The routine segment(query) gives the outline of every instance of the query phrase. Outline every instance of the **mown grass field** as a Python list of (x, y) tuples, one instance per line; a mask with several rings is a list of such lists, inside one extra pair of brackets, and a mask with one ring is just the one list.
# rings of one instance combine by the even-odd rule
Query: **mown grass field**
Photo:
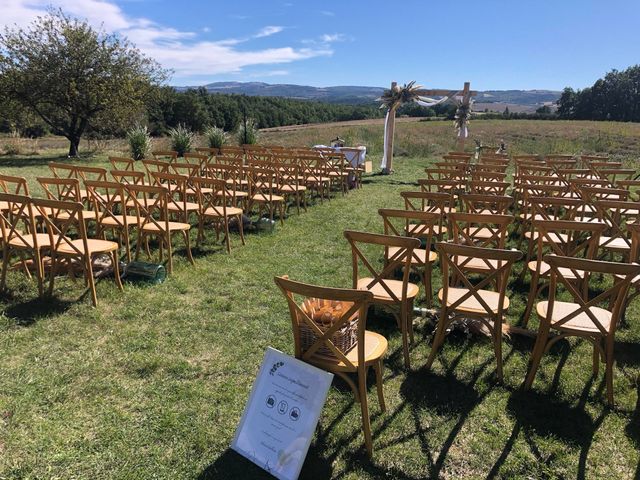
[[(368, 176), (364, 188), (311, 207), (307, 213), (291, 216), (272, 234), (249, 234), (244, 248), (235, 236), (231, 256), (211, 238), (203, 249), (195, 250), (196, 266), (189, 265), (179, 244), (174, 274), (163, 284), (151, 287), (128, 285), (121, 294), (109, 279), (98, 284), (99, 308), (92, 309), (80, 282), (57, 282), (55, 300), (38, 300), (35, 284), (16, 272), (9, 276), (10, 293), (0, 300), (0, 478), (230, 478), (270, 478), (228, 448), (267, 345), (291, 354), (293, 348), (287, 307), (273, 281), (273, 275), (289, 274), (292, 279), (332, 286), (351, 286), (350, 250), (342, 233), (344, 229), (383, 231), (377, 208), (402, 206), (398, 192), (413, 189), (424, 167), (452, 146), (452, 129), (448, 122), (416, 122), (399, 127), (394, 176)], [(359, 407), (348, 388), (336, 379), (330, 391), (301, 478), (636, 478), (640, 473), (640, 308), (636, 301), (627, 312), (628, 323), (617, 332), (614, 409), (606, 408), (603, 373), (591, 375), (591, 346), (579, 341), (560, 342), (544, 360), (532, 392), (520, 392), (533, 340), (522, 336), (504, 341), (505, 377), (503, 384), (496, 383), (494, 355), (488, 339), (455, 331), (449, 337), (431, 372), (424, 369), (433, 327), (418, 319), (410, 372), (403, 367), (400, 334), (390, 316), (376, 310), (367, 327), (384, 334), (391, 342), (383, 379), (388, 412), (380, 414), (373, 388), (369, 396), (375, 452), (372, 461), (364, 453)], [(640, 125), (581, 122), (480, 121), (472, 123), (472, 133), (490, 144), (503, 137), (514, 152), (550, 152), (609, 151), (633, 165), (640, 156)], [(263, 134), (264, 143), (301, 144), (325, 143), (338, 134), (352, 143), (365, 143), (377, 165), (382, 126), (330, 126)], [(46, 165), (56, 151), (34, 156), (0, 158), (0, 172), (27, 177), (36, 193), (35, 176), (49, 174)], [(519, 265), (510, 283), (511, 307), (507, 319), (516, 325), (524, 309), (529, 277), (518, 283)], [(94, 165), (107, 165), (105, 152), (82, 161)], [(437, 292), (440, 282), (437, 268), (434, 283)]]

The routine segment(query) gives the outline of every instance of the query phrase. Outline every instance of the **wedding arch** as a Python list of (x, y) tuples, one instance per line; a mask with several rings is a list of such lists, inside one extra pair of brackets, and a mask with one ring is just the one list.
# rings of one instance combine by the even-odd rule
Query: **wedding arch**
[[(387, 107), (384, 134), (384, 150), (381, 167), (383, 173), (391, 173), (392, 167), (396, 111), (403, 104), (414, 102), (422, 106), (429, 107), (452, 101), (458, 101), (458, 106), (455, 118), (455, 126), (457, 133), (456, 149), (463, 152), (465, 140), (468, 136), (468, 124), (471, 112), (471, 98), (477, 95), (476, 91), (470, 90), (470, 82), (465, 82), (462, 90), (424, 89), (413, 81), (400, 88), (396, 82), (392, 82), (390, 89), (385, 91), (380, 99), (382, 103), (381, 108)], [(437, 100), (430, 97), (442, 97)]]

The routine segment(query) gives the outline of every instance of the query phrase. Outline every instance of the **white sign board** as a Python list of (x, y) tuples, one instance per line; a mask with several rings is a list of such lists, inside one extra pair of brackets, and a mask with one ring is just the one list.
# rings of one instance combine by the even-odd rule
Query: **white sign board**
[(322, 408), (332, 381), (333, 375), (269, 347), (266, 352), (262, 364), (231, 446), (235, 450), (276, 477), (283, 480), (296, 480), (303, 464)]

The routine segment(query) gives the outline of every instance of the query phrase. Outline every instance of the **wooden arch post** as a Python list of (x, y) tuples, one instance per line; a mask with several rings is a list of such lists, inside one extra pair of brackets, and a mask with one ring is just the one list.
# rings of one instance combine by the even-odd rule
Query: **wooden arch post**
[[(392, 169), (396, 111), (400, 104), (390, 106), (386, 123), (386, 136), (385, 140), (387, 148), (384, 153), (383, 164), (384, 165), (383, 172), (387, 174), (391, 173)], [(460, 91), (457, 90), (430, 89), (421, 89), (414, 92), (420, 96), (451, 96)], [(477, 95), (477, 91), (470, 90), (470, 82), (465, 82), (462, 92), (462, 101), (463, 105), (468, 106), (472, 97)], [(464, 151), (465, 137), (458, 136), (456, 147), (458, 151)], [(397, 82), (390, 83), (392, 92), (397, 86)]]

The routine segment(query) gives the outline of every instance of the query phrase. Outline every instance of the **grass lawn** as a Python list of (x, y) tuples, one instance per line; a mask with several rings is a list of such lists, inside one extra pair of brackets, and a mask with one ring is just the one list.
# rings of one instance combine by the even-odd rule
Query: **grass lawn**
[[(291, 215), (273, 234), (249, 234), (244, 248), (234, 235), (231, 256), (211, 238), (203, 248), (194, 250), (196, 266), (189, 265), (179, 241), (173, 275), (162, 285), (150, 287), (126, 285), (122, 294), (111, 280), (98, 282), (98, 308), (93, 310), (80, 282), (57, 281), (55, 300), (37, 300), (36, 285), (17, 272), (9, 276), (10, 294), (0, 299), (0, 478), (230, 478), (272, 478), (228, 449), (266, 347), (270, 346), (291, 354), (293, 347), (287, 305), (273, 282), (273, 275), (287, 274), (297, 280), (333, 286), (351, 287), (350, 251), (343, 230), (383, 231), (377, 208), (403, 206), (398, 191), (414, 189), (424, 167), (449, 146), (452, 126), (413, 123), (410, 128), (424, 145), (433, 145), (431, 154), (397, 157), (394, 176), (368, 176), (364, 188), (311, 207), (307, 213)], [(582, 341), (559, 342), (544, 359), (532, 392), (520, 392), (533, 342), (518, 336), (504, 342), (504, 383), (495, 382), (495, 359), (488, 339), (456, 331), (449, 336), (431, 371), (424, 370), (432, 329), (426, 321), (417, 321), (410, 372), (403, 367), (400, 333), (391, 317), (377, 310), (370, 318), (368, 328), (386, 335), (391, 345), (385, 362), (384, 389), (388, 412), (380, 414), (373, 387), (369, 395), (374, 441), (374, 458), (369, 461), (364, 451), (359, 408), (348, 388), (338, 379), (331, 389), (300, 478), (633, 478), (640, 475), (638, 444), (640, 440), (640, 312), (636, 301), (627, 312), (628, 323), (617, 334), (615, 378), (615, 408), (606, 408), (603, 367), (598, 377), (591, 374), (591, 346)], [(640, 155), (639, 126), (584, 122), (484, 122), (477, 122), (476, 132), (485, 127), (525, 151), (533, 143), (542, 150), (563, 150), (568, 144), (552, 144), (561, 123), (572, 146), (591, 132), (629, 163)], [(35, 176), (48, 174), (46, 157), (0, 158), (0, 172), (28, 177), (36, 193)], [(285, 143), (322, 143), (335, 136), (336, 129), (319, 131), (307, 141), (310, 132), (268, 133), (267, 140)], [(517, 324), (525, 306), (529, 276), (522, 284), (515, 281), (521, 265), (512, 276), (510, 321)], [(399, 149), (421, 149), (399, 128)], [(353, 127), (353, 142), (377, 132)], [(93, 165), (106, 165), (106, 156), (100, 155), (85, 161)], [(433, 288), (440, 288), (439, 272), (437, 268)], [(538, 328), (534, 316), (529, 327)], [(515, 134), (526, 139), (519, 145)]]

